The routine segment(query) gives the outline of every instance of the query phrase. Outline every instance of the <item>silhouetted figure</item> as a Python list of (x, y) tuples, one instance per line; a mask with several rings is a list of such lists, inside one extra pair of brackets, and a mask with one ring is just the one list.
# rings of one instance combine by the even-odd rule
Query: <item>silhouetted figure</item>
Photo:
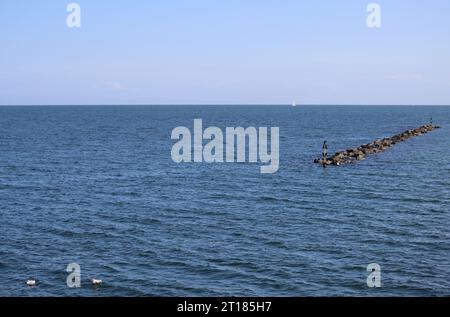
[(327, 143), (325, 140), (322, 147), (322, 163), (324, 167), (326, 166), (327, 156), (327, 152), (328, 148)]
[(433, 118), (430, 119), (430, 124), (433, 125)]

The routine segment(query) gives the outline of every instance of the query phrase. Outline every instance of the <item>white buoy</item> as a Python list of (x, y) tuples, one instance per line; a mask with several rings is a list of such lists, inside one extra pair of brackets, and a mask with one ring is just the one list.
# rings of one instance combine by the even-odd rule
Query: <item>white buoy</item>
[(26, 286), (32, 287), (36, 285), (36, 280), (30, 280), (32, 279), (28, 280), (27, 280), (26, 284), (28, 285)]
[(91, 281), (93, 286), (94, 285), (97, 286), (102, 284), (104, 282), (100, 279), (94, 279), (94, 277)]

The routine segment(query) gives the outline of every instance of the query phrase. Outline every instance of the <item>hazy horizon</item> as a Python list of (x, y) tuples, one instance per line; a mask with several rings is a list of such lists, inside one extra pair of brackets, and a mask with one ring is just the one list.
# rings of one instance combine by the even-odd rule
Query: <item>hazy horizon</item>
[[(247, 103), (225, 104), (209, 104), (193, 103), (191, 104), (14, 104), (10, 105), (6, 104), (0, 104), (0, 107), (73, 107), (106, 107), (110, 106), (125, 107), (129, 106), (142, 107), (162, 106), (169, 107), (187, 107), (191, 106), (208, 107), (221, 107), (219, 106), (228, 107), (249, 106), (253, 107), (264, 106), (289, 107), (293, 105), (277, 103), (279, 104), (253, 104)], [(397, 107), (449, 107), (450, 104), (419, 104), (415, 105), (399, 104), (297, 104), (296, 107), (390, 107), (388, 106)]]

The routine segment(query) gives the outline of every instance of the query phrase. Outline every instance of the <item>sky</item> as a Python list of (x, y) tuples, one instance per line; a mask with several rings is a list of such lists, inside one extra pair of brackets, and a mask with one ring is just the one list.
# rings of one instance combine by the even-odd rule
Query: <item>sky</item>
[[(381, 28), (367, 28), (367, 4), (375, 1), (349, 0), (306, 1), (300, 0), (179, 0), (161, 1), (125, 0), (80, 0), (76, 1), (54, 0), (0, 0), (0, 105), (183, 104), (289, 104), (294, 101), (298, 104), (450, 105), (450, 0), (385, 0), (376, 2), (381, 6)], [(73, 1), (81, 6), (81, 28), (68, 28), (66, 6)]]

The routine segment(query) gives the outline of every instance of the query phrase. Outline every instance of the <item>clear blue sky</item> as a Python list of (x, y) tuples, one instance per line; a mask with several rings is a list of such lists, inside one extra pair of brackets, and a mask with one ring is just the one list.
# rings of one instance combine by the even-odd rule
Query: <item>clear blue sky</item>
[[(450, 0), (373, 1), (351, 0), (304, 1), (300, 0), (179, 0), (161, 1), (123, 0), (80, 0), (82, 29), (69, 29), (66, 25), (66, 5), (72, 1), (56, 0), (0, 0), (0, 105), (21, 104), (289, 104), (294, 100), (301, 104), (450, 104)], [(382, 7), (382, 29), (369, 29), (366, 25), (366, 4), (377, 1)]]

